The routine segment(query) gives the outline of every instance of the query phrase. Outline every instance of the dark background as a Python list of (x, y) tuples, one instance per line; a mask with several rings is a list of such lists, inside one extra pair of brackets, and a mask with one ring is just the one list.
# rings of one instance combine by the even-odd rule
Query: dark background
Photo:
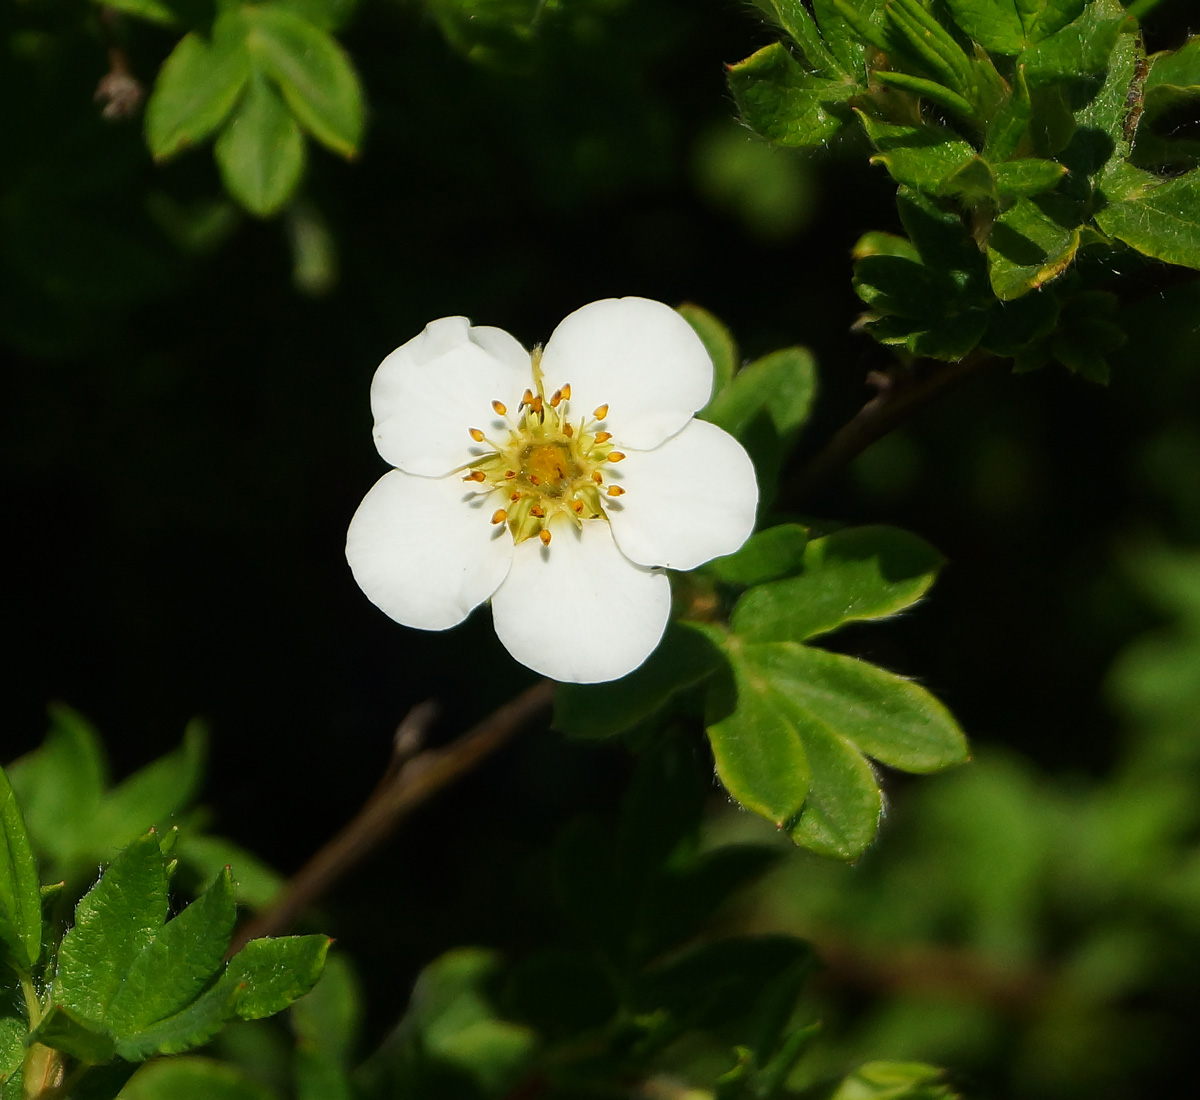
[[(341, 36), (363, 77), (371, 109), (365, 151), (352, 165), (313, 149), (305, 199), (336, 243), (337, 282), (317, 296), (296, 287), (286, 221), (260, 223), (216, 205), (221, 188), (207, 148), (155, 168), (134, 120), (104, 122), (91, 94), (107, 63), (92, 15), (66, 3), (6, 6), (0, 24), (10, 55), (0, 72), (9, 121), (0, 173), (0, 338), (4, 360), (0, 447), (6, 573), (2, 758), (11, 759), (40, 742), (48, 700), (62, 699), (89, 716), (106, 736), (118, 778), (174, 744), (193, 715), (210, 722), (214, 743), (206, 797), (219, 828), (288, 873), (352, 814), (386, 763), (393, 727), (413, 703), (433, 696), (444, 708), (433, 739), (448, 739), (532, 680), (496, 644), (485, 609), (452, 634), (415, 634), (387, 620), (357, 591), (341, 554), (347, 520), (384, 466), (371, 445), (368, 385), (379, 360), (435, 317), (460, 313), (536, 344), (571, 310), (596, 298), (628, 294), (705, 305), (731, 326), (748, 358), (793, 342), (811, 346), (820, 364), (821, 399), (794, 461), (800, 463), (870, 395), (863, 378), (888, 355), (850, 328), (860, 307), (850, 288), (850, 247), (866, 229), (896, 229), (890, 183), (853, 142), (805, 159), (783, 154), (773, 176), (805, 190), (809, 206), (773, 229), (753, 212), (768, 200), (754, 179), (722, 192), (706, 142), (737, 155), (738, 139), (722, 69), (774, 37), (743, 4), (641, 0), (549, 30), (514, 69), (478, 67), (454, 52), (418, 6), (367, 4)], [(1132, 335), (1107, 389), (1052, 371), (982, 375), (882, 443), (805, 507), (837, 521), (900, 523), (934, 542), (951, 561), (931, 600), (903, 620), (850, 635), (845, 644), (925, 683), (950, 705), (977, 743), (1004, 742), (1051, 769), (1101, 773), (1112, 757), (1115, 725), (1097, 686), (1115, 651), (1156, 616), (1128, 583), (1120, 555), (1144, 537), (1196, 538), (1197, 374), (1200, 297), (1194, 284), (1156, 271), (1127, 281), (1122, 316)], [(386, 934), (395, 948), (367, 978), (382, 1014), (399, 1013), (414, 970), (449, 945), (478, 941), (518, 951), (548, 933), (543, 841), (579, 811), (610, 812), (629, 766), (625, 752), (536, 731), (420, 813), (329, 902), (324, 924), (353, 952)], [(133, 24), (122, 29), (136, 72), (148, 79), (175, 40), (170, 32)], [(1170, 4), (1151, 30), (1160, 48), (1183, 41), (1187, 4)]]

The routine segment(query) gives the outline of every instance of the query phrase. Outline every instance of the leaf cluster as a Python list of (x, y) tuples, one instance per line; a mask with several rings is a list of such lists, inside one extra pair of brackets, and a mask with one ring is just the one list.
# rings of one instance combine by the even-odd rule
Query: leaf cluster
[(165, 21), (190, 27), (164, 62), (146, 106), (146, 138), (155, 160), (166, 161), (215, 135), (214, 154), (227, 190), (245, 209), (262, 218), (276, 213), (293, 198), (304, 174), (307, 135), (338, 155), (352, 160), (360, 148), (364, 123), (364, 94), (350, 59), (331, 33), (351, 15), (354, 0), (273, 0), (269, 3), (218, 3), (214, 10), (198, 9), (183, 0), (126, 0), (115, 8), (149, 18), (152, 9)]
[[(887, 618), (911, 606), (927, 592), (944, 560), (932, 547), (908, 532), (886, 527), (849, 528), (813, 538), (804, 524), (782, 522), (758, 531), (737, 553), (715, 561), (677, 586), (687, 592), (681, 615), (647, 663), (619, 683), (591, 686), (559, 685), (554, 723), (567, 733), (588, 737), (614, 736), (641, 724), (663, 722), (692, 702), (707, 731), (720, 781), (743, 806), (767, 818), (803, 847), (841, 859), (856, 859), (875, 837), (883, 803), (877, 774), (869, 761), (910, 772), (933, 772), (967, 760), (966, 739), (950, 714), (924, 687), (862, 660), (809, 644), (850, 624)], [(709, 315), (692, 306), (684, 311), (707, 344), (717, 366), (718, 388), (702, 415), (740, 439), (753, 456), (764, 495), (770, 497), (783, 452), (807, 418), (815, 390), (812, 357), (800, 347), (776, 352), (736, 370), (737, 352), (728, 331)]]
[(1200, 86), (1196, 40), (1147, 59), (1136, 22), (1117, 0), (816, 0), (759, 0), (759, 6), (789, 37), (730, 67), (729, 82), (744, 121), (761, 136), (783, 145), (816, 149), (856, 121), (873, 150), (870, 160), (895, 179), (904, 236), (875, 232), (863, 236), (855, 250), (854, 288), (868, 308), (860, 325), (878, 340), (914, 355), (958, 361), (977, 349), (1030, 370), (1054, 358), (1088, 378), (1104, 380), (1108, 354), (1124, 337), (1110, 317), (1114, 300), (1099, 289), (1121, 252), (1200, 269), (1200, 177), (1193, 143), (1170, 141), (1158, 124), (1182, 108), (1194, 110)]
[(0, 1020), (0, 1097), (36, 1097), (65, 1079), (71, 1082), (71, 1094), (101, 1100), (117, 1096), (136, 1064), (161, 1055), (181, 1053), (210, 1041), (229, 1021), (257, 1019), (278, 1013), (309, 990), (319, 978), (330, 941), (323, 935), (254, 940), (225, 962), (238, 910), (231, 871), (227, 866), (195, 901), (169, 919), (169, 882), (177, 862), (169, 856), (177, 835), (149, 830), (124, 847), (75, 907), (72, 926), (57, 940), (55, 923), (43, 918), (43, 902), (61, 892), (63, 884), (43, 888), (24, 819), (7, 775), (0, 771), (0, 945), (6, 972), (16, 979), (4, 1001), (13, 1005)]

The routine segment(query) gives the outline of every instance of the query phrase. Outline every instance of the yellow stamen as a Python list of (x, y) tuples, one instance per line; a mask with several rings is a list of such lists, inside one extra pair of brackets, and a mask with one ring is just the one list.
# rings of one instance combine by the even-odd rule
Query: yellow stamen
[(609, 410), (609, 404), (602, 404), (594, 410), (593, 415), (597, 420), (604, 420)]
[(463, 477), (464, 481), (482, 482), (486, 480), (486, 476), (484, 472), (480, 470), (476, 470)]
[(539, 532), (539, 537), (543, 545), (548, 545), (551, 541), (551, 533), (548, 528), (544, 528)]
[(507, 415), (507, 408), (501, 401), (496, 400), (491, 403), (494, 410), (498, 415), (503, 416)]
[(498, 509), (492, 514), (491, 522), (494, 526), (503, 523), (507, 518), (507, 511), (504, 509)]
[(545, 511), (543, 507), (539, 505), (533, 505), (530, 510), (530, 514), (539, 518), (544, 518), (545, 514)]
[(615, 450), (608, 453), (607, 460), (614, 463), (622, 461), (626, 456), (623, 452), (615, 451)]
[(611, 432), (602, 431), (595, 434), (595, 441), (597, 444), (606, 442), (612, 438)]
[(607, 495), (614, 497), (617, 497), (625, 494), (626, 490), (616, 485), (612, 485), (607, 490)]
[(483, 442), (484, 438), (484, 433), (480, 430), (476, 428), (469, 428), (469, 434), (475, 442)]

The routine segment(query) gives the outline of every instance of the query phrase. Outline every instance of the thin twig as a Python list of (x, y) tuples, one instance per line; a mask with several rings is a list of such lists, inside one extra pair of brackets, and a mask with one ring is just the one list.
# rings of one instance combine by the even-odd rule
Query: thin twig
[(941, 363), (921, 374), (910, 368), (887, 372), (870, 372), (867, 380), (878, 392), (837, 432), (817, 455), (783, 486), (780, 496), (790, 504), (808, 498), (873, 443), (906, 421), (953, 386), (989, 366), (996, 365), (1003, 361), (977, 349), (957, 363)]
[(510, 700), (459, 738), (444, 747), (416, 751), (437, 710), (430, 701), (416, 706), (397, 730), (393, 759), (385, 776), (353, 819), (312, 857), (287, 884), (275, 900), (239, 930), (229, 951), (232, 956), (252, 938), (279, 934), (290, 928), (298, 916), (395, 829), (402, 819), (509, 741), (523, 726), (551, 704), (554, 686), (550, 681), (541, 681)]

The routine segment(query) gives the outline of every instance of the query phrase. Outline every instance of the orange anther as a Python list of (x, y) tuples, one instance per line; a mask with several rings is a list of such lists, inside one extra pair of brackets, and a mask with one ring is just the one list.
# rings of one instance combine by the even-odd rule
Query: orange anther
[(593, 481), (597, 484), (601, 484), (603, 479), (602, 475), (599, 471), (595, 471), (591, 476)]
[(497, 509), (493, 514), (491, 518), (491, 524), (496, 525), (503, 523), (507, 518), (507, 511), (504, 509)]
[(573, 427), (569, 423), (565, 423), (562, 428), (563, 434), (568, 438), (573, 437), (574, 431)]
[(602, 404), (594, 410), (593, 415), (597, 420), (604, 420), (609, 410), (609, 404)]
[(521, 402), (522, 406), (532, 405), (534, 397), (532, 390), (527, 388), (524, 392)]
[(540, 485), (540, 479), (535, 475), (529, 473), (528, 477), (529, 483), (535, 486)]
[(543, 545), (548, 545), (551, 541), (551, 534), (550, 529), (544, 528), (539, 532), (539, 537)]
[(563, 398), (561, 390), (556, 390), (552, 395), (550, 399), (550, 405), (556, 408), (561, 402)]
[(614, 497), (617, 497), (625, 494), (626, 490), (616, 485), (611, 485), (607, 491), (607, 495)]
[(607, 461), (615, 463), (621, 461), (627, 456), (622, 452), (614, 450), (609, 453), (607, 457)]
[(462, 479), (465, 481), (482, 482), (486, 480), (486, 476), (482, 470), (476, 470), (467, 475)]
[(584, 507), (583, 501), (579, 500), (573, 500), (571, 506), (576, 513), (582, 514)]
[(502, 402), (495, 400), (491, 402), (493, 410), (499, 415), (504, 417), (507, 413), (507, 408)]
[(510, 496), (510, 501), (515, 502), (521, 499), (522, 493), (514, 491)]
[(470, 428), (469, 433), (472, 439), (476, 442), (482, 442), (484, 439), (484, 433), (480, 430), (476, 428)]
[(571, 396), (571, 387), (569, 383), (562, 385), (560, 392), (563, 399), (569, 400)]
[(604, 431), (596, 433), (595, 440), (597, 444), (606, 442), (612, 438), (611, 433)]
[(543, 398), (539, 395), (528, 402), (529, 407), (537, 414), (540, 416), (544, 410)]
[(511, 480), (517, 476), (516, 471), (512, 470), (506, 470), (504, 474), (505, 479)]
[(545, 511), (543, 507), (539, 505), (533, 505), (530, 510), (530, 514), (541, 519), (545, 516)]

